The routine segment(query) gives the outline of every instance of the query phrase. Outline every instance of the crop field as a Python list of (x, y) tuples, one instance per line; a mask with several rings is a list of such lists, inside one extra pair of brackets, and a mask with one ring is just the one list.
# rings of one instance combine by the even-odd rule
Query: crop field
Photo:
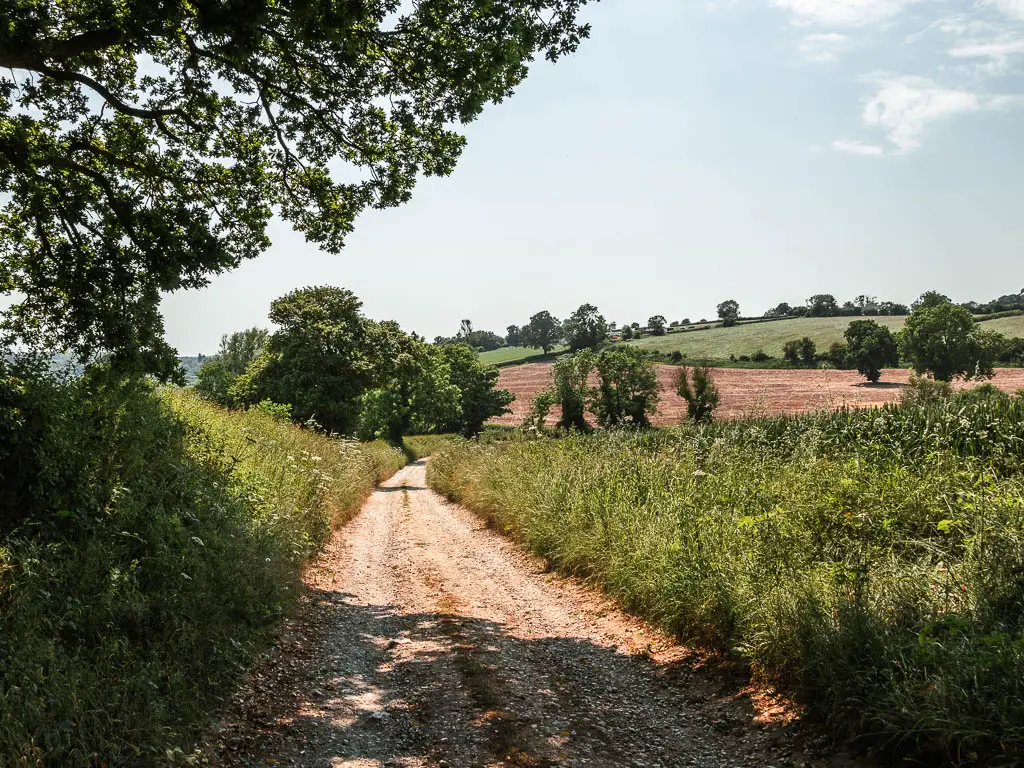
[[(856, 371), (813, 369), (746, 369), (720, 368), (713, 372), (722, 397), (720, 406), (716, 414), (719, 418), (733, 419), (759, 415), (793, 414), (845, 406), (860, 407), (878, 406), (896, 401), (909, 380), (910, 372), (903, 369), (885, 370), (879, 385), (868, 384)], [(502, 369), (498, 385), (513, 392), (517, 399), (511, 404), (512, 413), (493, 419), (491, 423), (518, 426), (529, 411), (534, 397), (550, 386), (551, 363), (534, 363)], [(677, 366), (658, 365), (658, 373), (663, 389), (658, 413), (652, 421), (657, 427), (677, 424), (686, 412), (685, 402), (675, 393), (674, 378), (679, 370)], [(1024, 369), (998, 369), (992, 383), (1008, 393), (1024, 388)], [(551, 425), (557, 420), (557, 407), (549, 417)]]

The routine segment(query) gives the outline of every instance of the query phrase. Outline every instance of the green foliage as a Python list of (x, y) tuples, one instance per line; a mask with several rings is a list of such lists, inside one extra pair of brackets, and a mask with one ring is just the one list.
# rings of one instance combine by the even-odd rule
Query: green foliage
[(808, 337), (803, 337), (800, 341), (800, 359), (807, 365), (813, 365), (816, 359), (816, 345), (813, 340)]
[(291, 405), (276, 403), (270, 400), (264, 400), (253, 406), (253, 410), (279, 421), (291, 421)]
[(228, 407), (233, 402), (230, 394), (233, 383), (253, 362), (263, 351), (269, 340), (269, 333), (265, 329), (253, 328), (222, 336), (218, 354), (205, 360), (198, 370), (195, 391), (206, 399)]
[(546, 418), (552, 406), (558, 405), (562, 411), (556, 428), (564, 430), (590, 431), (590, 426), (585, 419), (585, 413), (592, 394), (589, 382), (589, 378), (596, 364), (596, 356), (588, 350), (584, 350), (559, 358), (552, 367), (552, 388), (535, 396), (531, 412), (526, 418), (524, 425), (538, 431), (542, 430)]
[(827, 719), (838, 740), (849, 737), (899, 753), (916, 753), (928, 764), (957, 763), (972, 752), (977, 763), (1011, 761), (1024, 747), (1024, 509), (1024, 401), (986, 388), (872, 411), (857, 410), (716, 424), (637, 434), (615, 432), (572, 436), (560, 441), (509, 442), (484, 448), (458, 443), (435, 455), (427, 471), (430, 486), (481, 512), (562, 570), (596, 581), (626, 607), (683, 636), (748, 660), (752, 668), (794, 690), (814, 715)]
[(632, 327), (628, 325), (624, 325), (620, 332), (621, 339), (625, 342), (634, 338), (634, 333)]
[(783, 346), (783, 357), (788, 363), (795, 364), (813, 365), (816, 360), (817, 347), (814, 341), (809, 337), (806, 336), (800, 339), (787, 341)]
[(510, 391), (496, 388), (499, 373), (496, 368), (483, 364), (472, 351), (463, 346), (449, 346), (439, 350), (448, 368), (449, 380), (459, 393), (459, 411), (446, 420), (439, 420), (438, 429), (442, 432), (453, 432), (470, 438), (478, 435), (488, 419), (510, 412), (507, 407), (516, 399)]
[(848, 345), (840, 342), (835, 342), (829, 346), (829, 350), (825, 356), (825, 360), (837, 369), (847, 369), (851, 368), (851, 359)]
[(542, 349), (545, 355), (561, 342), (563, 337), (562, 324), (546, 310), (537, 313), (532, 316), (528, 325), (521, 329), (522, 342), (528, 346)]
[(595, 306), (588, 303), (580, 306), (564, 323), (564, 335), (571, 351), (589, 350), (595, 351), (606, 342), (608, 334), (608, 324)]
[(696, 424), (706, 424), (711, 422), (713, 418), (713, 413), (720, 401), (720, 394), (714, 382), (710, 367), (706, 365), (696, 365), (691, 369), (682, 366), (676, 375), (676, 390), (678, 395), (684, 399), (687, 404), (687, 417)]
[(421, 435), (407, 436), (403, 437), (402, 449), (410, 461), (416, 461), (429, 456), (456, 441), (460, 439), (458, 435), (446, 434), (434, 434), (430, 435)]
[(928, 372), (937, 379), (948, 382), (953, 379), (992, 378), (993, 364), (1001, 343), (1001, 336), (997, 333), (978, 327), (968, 309), (939, 300), (943, 297), (925, 294), (915, 306), (899, 336), (899, 351), (912, 365), (918, 375)]
[(450, 370), (442, 351), (445, 347), (429, 347), (416, 338), (403, 333), (395, 322), (376, 323), (370, 322), (368, 336), (369, 357), (374, 361), (374, 388), (367, 391), (361, 398), (358, 434), (364, 440), (384, 438), (398, 445), (403, 436), (415, 432), (431, 432), (455, 419), (460, 412), (460, 392), (450, 379)]
[(269, 343), (270, 334), (266, 329), (254, 327), (246, 330), (223, 335), (220, 342), (220, 347), (216, 357), (223, 365), (226, 371), (232, 374), (241, 375)]
[(254, 404), (266, 399), (293, 405), (293, 418), (302, 423), (312, 418), (327, 431), (342, 434), (354, 434), (358, 419), (360, 396), (374, 383), (374, 362), (367, 338), (367, 324), (360, 311), (362, 302), (346, 289), (323, 286), (299, 289), (271, 302), (270, 319), (280, 328), (272, 336), (265, 352), (258, 356), (232, 387), (229, 394), (239, 405)]
[(224, 363), (218, 357), (214, 356), (206, 359), (196, 372), (197, 379), (194, 389), (196, 393), (205, 399), (224, 406), (231, 405), (231, 387), (239, 375), (229, 371)]
[(655, 414), (661, 388), (654, 364), (638, 349), (626, 347), (602, 350), (595, 362), (599, 385), (589, 394), (590, 408), (601, 426), (608, 427), (621, 426), (650, 427), (649, 416)]
[(811, 297), (807, 300), (807, 313), (813, 317), (824, 317), (839, 315), (839, 306), (834, 296), (830, 294), (818, 294)]
[(912, 304), (912, 310), (933, 308), (952, 303), (951, 299), (947, 296), (937, 291), (929, 290), (922, 294), (917, 301)]
[(509, 97), (538, 53), (553, 61), (575, 50), (589, 29), (575, 21), (583, 0), (539, 0), (535, 2), (440, 0), (401, 8), (395, 2), (311, 3), (118, 3), (77, 0), (3, 0), (0, 18), (0, 195), (4, 208), (0, 242), (0, 289), (19, 291), (20, 299), (7, 314), (7, 326), (24, 340), (74, 352), (84, 359), (109, 351), (112, 365), (173, 377), (178, 373), (174, 353), (163, 340), (160, 293), (205, 285), (210, 275), (229, 270), (267, 248), (266, 227), (275, 211), (324, 249), (338, 252), (362, 209), (394, 207), (408, 200), (420, 175), (448, 175), (453, 169), (466, 141), (453, 128), (473, 121), (486, 105)]
[(783, 358), (788, 362), (795, 364), (799, 362), (802, 346), (800, 340), (789, 340), (783, 346)]
[(330, 536), (331, 527), (355, 512), (376, 483), (404, 464), (402, 452), (379, 445), (363, 446), (329, 439), (256, 412), (226, 412), (184, 391), (155, 395), (146, 382), (121, 380), (98, 368), (79, 380), (58, 381), (25, 363), (2, 364), (0, 464), (0, 659), (0, 763), (74, 766), (158, 764), (169, 749), (189, 750), (232, 689), (246, 663), (267, 644), (272, 627), (293, 601), (302, 563)]
[(648, 321), (647, 326), (652, 336), (664, 336), (666, 333), (666, 318), (662, 315), (656, 315), (649, 318)]
[(899, 365), (899, 359), (896, 339), (887, 327), (882, 326), (872, 320), (856, 320), (851, 322), (845, 334), (847, 342), (844, 361), (857, 368), (858, 372), (873, 383), (879, 380), (882, 368)]
[(734, 300), (727, 300), (720, 303), (717, 307), (717, 314), (721, 321), (723, 327), (730, 327), (736, 324), (739, 318), (739, 304)]

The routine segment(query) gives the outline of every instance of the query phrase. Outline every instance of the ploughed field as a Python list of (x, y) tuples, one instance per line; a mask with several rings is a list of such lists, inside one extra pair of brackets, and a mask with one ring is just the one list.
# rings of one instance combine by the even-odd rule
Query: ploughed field
[[(908, 369), (885, 370), (878, 385), (870, 384), (855, 371), (797, 369), (787, 370), (714, 368), (714, 376), (721, 394), (721, 404), (715, 415), (720, 418), (737, 418), (761, 415), (790, 414), (825, 409), (880, 406), (898, 399), (910, 376)], [(535, 363), (501, 369), (498, 386), (516, 394), (516, 401), (511, 405), (512, 413), (490, 420), (494, 424), (519, 425), (529, 411), (535, 394), (550, 387), (551, 363)], [(676, 424), (686, 412), (686, 404), (675, 392), (676, 366), (657, 365), (663, 391), (653, 423), (659, 426)], [(1024, 387), (1024, 369), (998, 369), (993, 384), (1010, 393)], [(552, 424), (557, 420), (557, 406), (547, 420)]]

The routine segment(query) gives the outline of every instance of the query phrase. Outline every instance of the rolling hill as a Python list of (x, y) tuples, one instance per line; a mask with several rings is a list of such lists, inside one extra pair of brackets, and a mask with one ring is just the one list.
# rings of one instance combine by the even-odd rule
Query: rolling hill
[[(727, 360), (730, 356), (752, 355), (760, 349), (772, 357), (781, 358), (784, 342), (808, 336), (815, 342), (819, 353), (826, 352), (833, 343), (844, 341), (844, 332), (855, 317), (829, 317), (825, 318), (797, 318), (766, 322), (742, 324), (728, 328), (716, 326), (709, 329), (681, 332), (659, 337), (648, 337), (626, 343), (645, 349), (667, 352), (679, 351), (689, 359)], [(983, 327), (1011, 337), (1024, 337), (1024, 316), (1014, 316), (983, 322)], [(870, 317), (895, 332), (903, 327), (905, 316)]]

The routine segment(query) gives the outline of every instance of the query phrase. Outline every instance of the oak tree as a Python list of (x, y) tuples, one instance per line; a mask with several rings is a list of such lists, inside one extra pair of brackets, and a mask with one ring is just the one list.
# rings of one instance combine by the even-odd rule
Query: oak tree
[(165, 379), (177, 376), (177, 360), (164, 339), (159, 304), (161, 293), (205, 285), (210, 276), (233, 268), (268, 247), (267, 223), (277, 213), (325, 251), (339, 252), (360, 210), (397, 206), (409, 198), (418, 176), (450, 174), (465, 144), (456, 126), (472, 121), (487, 104), (509, 97), (538, 53), (553, 61), (575, 50), (589, 30), (576, 19), (584, 0), (422, 0), (412, 5), (393, 0), (339, 2), (263, 0), (0, 0), (0, 293), (17, 297), (3, 321), (11, 339), (70, 350), (84, 360), (103, 353), (115, 367), (149, 371)]

